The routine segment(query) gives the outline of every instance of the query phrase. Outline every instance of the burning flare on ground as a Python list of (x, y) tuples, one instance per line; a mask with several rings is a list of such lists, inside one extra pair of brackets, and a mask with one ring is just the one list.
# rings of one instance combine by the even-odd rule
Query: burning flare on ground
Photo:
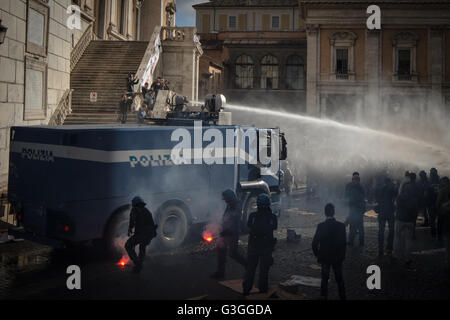
[(119, 266), (123, 268), (128, 264), (130, 260), (129, 257), (124, 255), (117, 264)]
[(206, 232), (203, 233), (203, 238), (206, 242), (211, 243), (213, 240), (213, 236), (210, 234)]

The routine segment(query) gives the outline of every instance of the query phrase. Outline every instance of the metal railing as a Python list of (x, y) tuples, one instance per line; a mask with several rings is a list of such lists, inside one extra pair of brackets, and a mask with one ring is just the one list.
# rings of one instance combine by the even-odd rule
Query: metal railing
[(92, 40), (94, 39), (93, 24), (92, 22), (87, 28), (80, 39), (77, 44), (73, 49), (71, 53), (71, 58), (70, 62), (71, 70), (72, 72), (78, 62), (81, 58), (87, 48)]
[(72, 94), (73, 90), (71, 89), (67, 89), (64, 93), (57, 107), (51, 117), (49, 123), (50, 126), (58, 126), (63, 125), (64, 122), (66, 118), (72, 111)]

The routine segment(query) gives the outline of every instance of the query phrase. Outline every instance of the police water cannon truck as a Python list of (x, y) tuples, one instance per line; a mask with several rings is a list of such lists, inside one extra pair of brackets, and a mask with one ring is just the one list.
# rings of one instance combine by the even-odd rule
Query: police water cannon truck
[(231, 116), (223, 111), (224, 98), (211, 97), (197, 112), (184, 105), (183, 110), (166, 110), (157, 125), (84, 125), (12, 127), (10, 137), (10, 157), (8, 198), (21, 226), (10, 233), (36, 241), (58, 244), (67, 243), (82, 243), (94, 240), (108, 244), (113, 251), (114, 243), (126, 237), (131, 199), (138, 195), (145, 200), (158, 226), (158, 241), (166, 247), (173, 248), (183, 243), (191, 226), (208, 222), (223, 214), (224, 204), (220, 196), (225, 189), (232, 189), (237, 193), (242, 203), (242, 226), (246, 226), (247, 217), (255, 208), (257, 195), (267, 193), (271, 195), (274, 212), (280, 212), (280, 161), (286, 158), (286, 142), (279, 128), (260, 128), (230, 125)]

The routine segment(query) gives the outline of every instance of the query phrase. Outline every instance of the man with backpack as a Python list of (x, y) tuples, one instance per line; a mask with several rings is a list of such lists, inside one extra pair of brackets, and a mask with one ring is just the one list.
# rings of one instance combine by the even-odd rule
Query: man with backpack
[[(132, 208), (130, 216), (128, 236), (131, 236), (126, 243), (125, 248), (130, 258), (135, 265), (133, 272), (138, 274), (142, 268), (146, 253), (146, 248), (154, 237), (156, 237), (156, 232), (157, 226), (154, 222), (151, 212), (146, 208), (145, 209), (146, 204), (139, 195), (132, 200)], [(139, 257), (136, 253), (134, 248), (139, 245)]]
[(431, 168), (430, 171), (429, 182), (429, 186), (427, 194), (427, 203), (429, 215), (431, 230), (431, 235), (434, 240), (437, 236), (440, 241), (442, 236), (441, 231), (441, 222), (438, 217), (438, 209), (436, 206), (437, 197), (439, 192), (439, 187), (440, 179), (436, 168)]
[(375, 197), (378, 204), (375, 210), (378, 214), (379, 229), (378, 236), (378, 247), (379, 257), (382, 257), (384, 254), (384, 242), (386, 223), (388, 224), (389, 229), (388, 238), (388, 242), (386, 248), (387, 255), (391, 255), (393, 250), (394, 233), (395, 217), (395, 199), (397, 196), (397, 192), (396, 188), (394, 184), (390, 178), (386, 177), (383, 185), (378, 188), (375, 193)]
[(357, 233), (359, 234), (359, 242), (360, 246), (364, 246), (364, 214), (366, 209), (365, 196), (365, 192), (360, 182), (360, 176), (358, 172), (354, 172), (352, 177), (352, 181), (346, 187), (345, 192), (345, 196), (348, 201), (349, 209), (349, 215), (346, 221), (349, 225), (349, 230), (348, 245), (353, 247), (354, 239)]
[(441, 187), (437, 199), (436, 205), (438, 209), (439, 216), (441, 217), (442, 223), (442, 233), (445, 238), (447, 271), (450, 273), (450, 181), (448, 177), (441, 178)]
[(249, 295), (253, 285), (256, 269), (259, 263), (260, 269), (258, 286), (260, 293), (267, 293), (268, 289), (268, 276), (270, 267), (273, 265), (273, 260), (272, 253), (274, 249), (276, 241), (273, 235), (273, 231), (277, 229), (278, 225), (277, 218), (272, 212), (270, 205), (271, 205), (270, 196), (266, 194), (262, 194), (257, 197), (257, 211), (250, 214), (248, 221), (249, 234), (248, 249), (248, 255), (246, 271), (243, 284), (243, 295), (245, 296)]
[(419, 190), (416, 184), (416, 177), (415, 173), (410, 173), (409, 176), (410, 181), (405, 183), (401, 189), (399, 196), (397, 198), (397, 212), (395, 226), (394, 256), (402, 262), (403, 262), (408, 269), (412, 262), (410, 255), (412, 246), (414, 224), (416, 220), (419, 207), (419, 201), (420, 197)]

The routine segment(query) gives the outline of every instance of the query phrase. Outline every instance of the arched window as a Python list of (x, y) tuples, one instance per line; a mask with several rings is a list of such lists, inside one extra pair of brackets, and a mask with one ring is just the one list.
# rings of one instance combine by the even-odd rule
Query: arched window
[(287, 89), (295, 90), (304, 89), (304, 65), (303, 61), (301, 57), (296, 55), (292, 55), (287, 58), (286, 64), (286, 81)]
[(253, 88), (254, 71), (255, 67), (253, 61), (251, 57), (246, 55), (242, 55), (237, 58), (235, 65), (236, 71), (236, 80), (235, 78), (237, 88), (245, 89), (249, 89)]
[(261, 88), (266, 89), (279, 89), (279, 71), (278, 60), (275, 56), (267, 55), (261, 61)]

